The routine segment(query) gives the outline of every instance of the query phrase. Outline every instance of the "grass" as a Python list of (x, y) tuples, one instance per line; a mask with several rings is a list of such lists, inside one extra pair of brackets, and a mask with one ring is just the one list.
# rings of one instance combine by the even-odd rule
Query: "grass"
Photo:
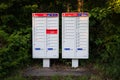
[(15, 75), (17, 76), (13, 76), (3, 79), (6, 80), (104, 80), (99, 76), (95, 75), (87, 76), (86, 75), (80, 76), (71, 76), (73, 75), (63, 76), (56, 75), (49, 77), (24, 77), (20, 75)]
[(3, 79), (6, 80), (26, 80), (26, 78), (25, 78), (20, 75), (15, 75), (17, 76), (13, 76)]

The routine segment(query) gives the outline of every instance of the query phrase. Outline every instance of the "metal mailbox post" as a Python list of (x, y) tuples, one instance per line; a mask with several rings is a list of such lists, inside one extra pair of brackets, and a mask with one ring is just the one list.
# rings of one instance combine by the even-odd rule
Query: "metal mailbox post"
[(50, 60), (48, 59), (53, 58), (59, 58), (59, 14), (57, 13), (32, 13), (32, 52), (33, 50), (32, 57), (35, 58), (43, 58), (43, 67), (49, 67), (50, 65)]
[(62, 58), (68, 59), (72, 59), (72, 67), (78, 67), (78, 59), (88, 59), (89, 53), (89, 16), (87, 12), (77, 13), (79, 12), (69, 12), (65, 13), (62, 13)]

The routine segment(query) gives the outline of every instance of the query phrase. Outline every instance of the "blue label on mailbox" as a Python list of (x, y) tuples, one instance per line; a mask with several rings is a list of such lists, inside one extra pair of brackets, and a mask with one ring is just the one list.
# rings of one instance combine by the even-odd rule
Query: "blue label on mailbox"
[(48, 16), (52, 16), (52, 14), (48, 14)]
[(35, 48), (35, 50), (40, 50), (40, 48)]
[(81, 16), (83, 14), (79, 13), (78, 12), (78, 16)]
[(70, 50), (70, 48), (64, 48), (64, 50)]
[(53, 48), (48, 48), (48, 50), (53, 50)]
[(53, 16), (58, 16), (58, 14), (53, 14)]
[(50, 17), (55, 17), (59, 15), (56, 13), (48, 13), (47, 16)]
[(84, 50), (81, 48), (77, 48), (77, 50)]
[(86, 12), (82, 13), (78, 13), (78, 16), (88, 16), (88, 13)]

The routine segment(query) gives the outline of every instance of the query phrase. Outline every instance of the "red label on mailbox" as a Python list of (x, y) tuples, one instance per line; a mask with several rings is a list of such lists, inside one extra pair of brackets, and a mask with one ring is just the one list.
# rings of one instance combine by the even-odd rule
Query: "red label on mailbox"
[(57, 34), (57, 29), (46, 29), (46, 34)]
[(62, 16), (65, 17), (88, 17), (89, 16), (88, 12), (65, 12), (67, 13), (62, 13)]
[(47, 14), (45, 13), (33, 13), (32, 16), (37, 17), (47, 17)]
[(35, 17), (58, 17), (60, 15), (57, 13), (32, 13), (32, 16)]
[(72, 12), (74, 13), (62, 13), (62, 16), (71, 17), (72, 16), (76, 16), (74, 17), (78, 16), (78, 13)]

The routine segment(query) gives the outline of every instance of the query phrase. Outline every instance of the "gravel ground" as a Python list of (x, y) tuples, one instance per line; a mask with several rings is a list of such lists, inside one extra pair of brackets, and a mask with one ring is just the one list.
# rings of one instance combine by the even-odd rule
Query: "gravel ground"
[(55, 76), (53, 75), (65, 76), (69, 75), (76, 76), (87, 75), (91, 75), (92, 74), (88, 69), (81, 67), (76, 68), (72, 68), (68, 66), (59, 65), (55, 65), (49, 68), (44, 68), (37, 66), (30, 67), (25, 69), (25, 70), (22, 71), (23, 76), (27, 77), (30, 76), (34, 76), (32, 77), (37, 76), (35, 77), (42, 76)]

